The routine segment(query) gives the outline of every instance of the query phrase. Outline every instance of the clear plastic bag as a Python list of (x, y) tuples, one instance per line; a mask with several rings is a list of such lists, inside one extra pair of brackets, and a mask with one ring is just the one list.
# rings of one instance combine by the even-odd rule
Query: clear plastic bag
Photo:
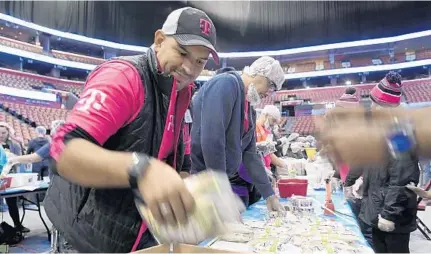
[(142, 217), (146, 222), (148, 227), (156, 239), (160, 243), (178, 243), (197, 244), (203, 240), (223, 234), (227, 232), (228, 225), (234, 223), (239, 223), (241, 219), (241, 212), (246, 209), (240, 199), (234, 194), (226, 174), (209, 170), (203, 172), (189, 177), (184, 180), (187, 187), (195, 200), (196, 206), (193, 213), (189, 217), (187, 223), (183, 225), (179, 225), (160, 224), (154, 218), (150, 210), (137, 199), (136, 205)]

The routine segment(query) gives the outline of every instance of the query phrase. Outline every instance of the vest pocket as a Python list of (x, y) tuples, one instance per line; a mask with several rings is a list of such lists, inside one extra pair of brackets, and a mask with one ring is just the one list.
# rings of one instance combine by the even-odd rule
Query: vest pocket
[(79, 215), (80, 215), (88, 200), (90, 194), (92, 190), (92, 189), (88, 188), (90, 189), (86, 189), (82, 199), (79, 204), (76, 214), (75, 219), (76, 223), (79, 219)]

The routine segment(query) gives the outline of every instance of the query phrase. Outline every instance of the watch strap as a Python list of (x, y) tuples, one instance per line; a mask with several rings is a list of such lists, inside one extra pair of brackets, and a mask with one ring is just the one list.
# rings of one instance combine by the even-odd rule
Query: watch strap
[(144, 175), (146, 171), (146, 170), (149, 166), (150, 165), (151, 157), (145, 154), (135, 153), (132, 154), (133, 159), (133, 163), (131, 167), (130, 167), (128, 171), (129, 177), (129, 183), (132, 190), (134, 190), (138, 189), (138, 185), (139, 181)]

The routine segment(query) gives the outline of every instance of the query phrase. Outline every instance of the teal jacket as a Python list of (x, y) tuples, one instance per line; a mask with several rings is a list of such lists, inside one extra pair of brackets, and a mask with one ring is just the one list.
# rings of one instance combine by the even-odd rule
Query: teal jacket
[(0, 146), (0, 172), (2, 171), (4, 166), (6, 165), (7, 161), (6, 153), (5, 152), (2, 146)]

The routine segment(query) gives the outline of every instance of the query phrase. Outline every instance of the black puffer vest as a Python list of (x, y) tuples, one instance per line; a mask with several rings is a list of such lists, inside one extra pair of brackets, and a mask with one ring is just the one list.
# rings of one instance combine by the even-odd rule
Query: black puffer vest
[[(44, 202), (46, 212), (53, 225), (78, 252), (114, 252), (119, 253), (130, 252), (137, 237), (141, 222), (141, 218), (135, 206), (133, 193), (128, 189), (102, 189), (86, 188), (69, 182), (56, 174), (53, 179)], [(151, 50), (148, 54), (121, 58), (133, 64), (140, 73), (145, 93), (144, 105), (136, 119), (113, 135), (103, 146), (107, 149), (121, 151), (134, 151), (144, 153), (157, 157), (161, 143), (169, 104), (169, 96), (163, 95), (159, 88), (160, 82), (172, 82), (174, 81), (157, 73), (156, 64), (154, 55)], [(183, 160), (184, 151), (181, 131), (177, 147), (176, 170), (180, 171)], [(150, 233), (145, 232), (137, 248), (150, 247), (154, 242)], [(173, 156), (167, 160), (172, 166)], [(174, 128), (182, 128), (182, 124)]]

